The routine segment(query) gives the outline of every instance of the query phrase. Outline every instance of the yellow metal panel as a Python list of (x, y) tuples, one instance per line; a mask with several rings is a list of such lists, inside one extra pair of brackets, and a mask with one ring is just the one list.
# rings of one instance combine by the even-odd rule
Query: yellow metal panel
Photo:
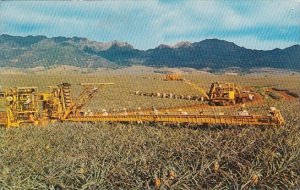
[(229, 94), (229, 99), (231, 100), (235, 99), (235, 92), (234, 91), (230, 91)]

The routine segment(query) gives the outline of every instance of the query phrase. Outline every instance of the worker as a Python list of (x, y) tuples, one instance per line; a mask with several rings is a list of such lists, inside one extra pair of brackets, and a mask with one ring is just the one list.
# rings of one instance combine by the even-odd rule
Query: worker
[(154, 107), (156, 106), (152, 106), (153, 113), (154, 115), (158, 115), (159, 113), (159, 111)]
[(247, 112), (244, 108), (243, 110), (238, 112), (238, 115), (241, 116), (248, 116), (249, 115), (248, 110)]
[(123, 115), (128, 115), (127, 110), (126, 108), (123, 108)]
[(249, 94), (249, 100), (252, 101), (253, 101), (255, 96), (253, 94)]
[(26, 100), (24, 104), (28, 104), (27, 105), (31, 103), (31, 99), (29, 95), (27, 97), (26, 95)]
[(25, 110), (29, 110), (30, 108), (30, 104), (32, 101), (29, 95), (27, 97), (26, 95), (26, 100), (23, 105), (23, 109)]
[(199, 115), (203, 115), (204, 114), (204, 110), (202, 108), (199, 112)]
[(108, 111), (107, 113), (106, 109), (102, 109), (102, 116), (108, 116)]
[(93, 116), (93, 112), (89, 109), (88, 110), (88, 116)]
[(182, 115), (188, 115), (188, 112), (183, 111), (179, 114)]
[(112, 115), (116, 115), (116, 110), (115, 107), (112, 111)]
[(143, 115), (143, 113), (140, 106), (139, 108), (138, 106), (138, 113), (137, 111), (136, 115)]

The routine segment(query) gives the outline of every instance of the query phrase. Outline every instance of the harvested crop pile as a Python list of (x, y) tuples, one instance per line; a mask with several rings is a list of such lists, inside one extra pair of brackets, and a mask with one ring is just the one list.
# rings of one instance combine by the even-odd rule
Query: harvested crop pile
[(279, 94), (272, 91), (267, 91), (266, 93), (272, 98), (276, 100), (282, 99), (281, 98), (281, 96)]
[(268, 189), (296, 189), (300, 184), (300, 127), (299, 103), (285, 105), (279, 102), (276, 107), (280, 108), (287, 121), (286, 128), (261, 128), (249, 127), (237, 128), (231, 127), (221, 128), (217, 127), (213, 128), (192, 129), (175, 127), (115, 124), (55, 124), (46, 128), (30, 127), (7, 129), (1, 129), (0, 133), (1, 137), (0, 150), (0, 186), (6, 189), (12, 188), (19, 189), (81, 189), (145, 189), (158, 187), (162, 189), (239, 189), (243, 188)]
[(290, 91), (286, 89), (284, 89), (272, 88), (272, 90), (285, 93), (288, 95), (289, 95), (295, 98), (299, 98), (299, 95), (296, 93)]

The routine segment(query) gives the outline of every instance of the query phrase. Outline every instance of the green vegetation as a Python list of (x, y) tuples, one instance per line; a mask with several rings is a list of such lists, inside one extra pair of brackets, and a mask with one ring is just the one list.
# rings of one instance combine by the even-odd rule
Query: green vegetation
[[(287, 122), (285, 128), (243, 127), (193, 127), (152, 125), (148, 124), (92, 123), (55, 123), (45, 127), (27, 126), (18, 128), (0, 129), (0, 187), (5, 189), (155, 189), (156, 184), (161, 189), (295, 189), (300, 186), (300, 104), (298, 99), (288, 101), (276, 100), (269, 98), (265, 105), (257, 105), (246, 108), (251, 112), (265, 112), (269, 106), (274, 106), (280, 109)], [(189, 87), (179, 82), (163, 82), (157, 79), (163, 75), (150, 75), (146, 78), (138, 74), (126, 75), (109, 75), (104, 73), (100, 75), (5, 75), (0, 78), (1, 87), (35, 85), (44, 91), (47, 85), (53, 85), (64, 81), (75, 84), (81, 82), (115, 82), (115, 85), (104, 90), (98, 95), (93, 103), (93, 110), (105, 108), (135, 108), (139, 106), (145, 108), (153, 106), (164, 107), (187, 105), (190, 101), (171, 100), (133, 96), (129, 94), (132, 90), (151, 91), (163, 91), (177, 93), (193, 93)], [(287, 89), (298, 94), (300, 90), (300, 76), (231, 76), (190, 74), (185, 76), (206, 89), (212, 81), (236, 82), (243, 86), (268, 86)]]

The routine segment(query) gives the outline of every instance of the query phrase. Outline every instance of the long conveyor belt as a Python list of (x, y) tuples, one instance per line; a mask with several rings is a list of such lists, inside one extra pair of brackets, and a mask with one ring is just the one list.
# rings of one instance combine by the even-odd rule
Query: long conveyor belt
[(112, 115), (108, 116), (96, 115), (92, 116), (70, 117), (65, 119), (66, 121), (83, 122), (150, 122), (173, 123), (187, 123), (200, 125), (207, 124), (232, 125), (266, 125), (270, 126), (275, 125), (282, 125), (281, 121), (278, 118), (270, 116), (258, 116), (254, 115), (244, 116), (219, 115), (169, 115), (165, 114), (163, 115)]

